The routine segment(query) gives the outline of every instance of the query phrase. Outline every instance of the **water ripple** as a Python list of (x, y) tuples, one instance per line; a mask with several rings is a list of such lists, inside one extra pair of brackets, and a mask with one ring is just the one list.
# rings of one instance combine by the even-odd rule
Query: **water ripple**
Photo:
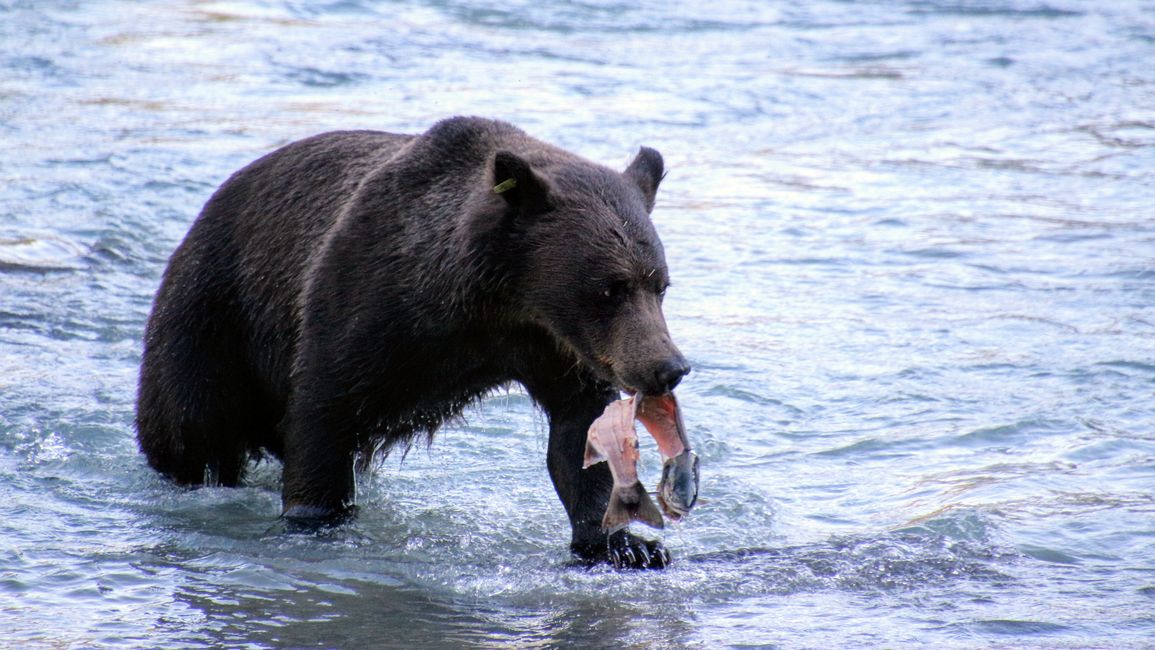
[(55, 235), (43, 234), (35, 236), (26, 235), (20, 236), (0, 236), (0, 272), (11, 271), (46, 272), (76, 270), (83, 267), (83, 256), (89, 251), (82, 244)]

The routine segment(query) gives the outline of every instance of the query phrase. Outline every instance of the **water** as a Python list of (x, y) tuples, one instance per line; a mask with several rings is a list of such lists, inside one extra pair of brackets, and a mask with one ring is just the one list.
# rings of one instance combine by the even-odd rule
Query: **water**
[[(0, 0), (0, 647), (746, 647), (1127, 648), (1155, 646), (1155, 2), (916, 0), (885, 2), (496, 2)], [(569, 528), (545, 472), (545, 423), (519, 388), (488, 399), (426, 449), (392, 457), (359, 484), (362, 515), (355, 524), (315, 536), (286, 535), (277, 528), (279, 467), (262, 464), (247, 488), (183, 491), (155, 477), (134, 449), (131, 421), (142, 328), (165, 261), (212, 190), (236, 168), (283, 143), (332, 128), (421, 131), (437, 118), (462, 113), (500, 117), (595, 160), (623, 167), (642, 143), (662, 150), (669, 168), (655, 217), (674, 276), (666, 311), (673, 334), (696, 368), (678, 393), (702, 460), (702, 504), (689, 521), (664, 533), (677, 563), (662, 574), (575, 568), (566, 549)], [(644, 439), (642, 477), (657, 483), (657, 451)]]

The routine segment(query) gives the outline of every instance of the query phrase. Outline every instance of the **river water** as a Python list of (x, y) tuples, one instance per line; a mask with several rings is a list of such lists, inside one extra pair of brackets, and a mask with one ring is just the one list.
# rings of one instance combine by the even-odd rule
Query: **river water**
[[(434, 647), (1131, 648), (1155, 645), (1155, 3), (1000, 0), (619, 2), (413, 2), (262, 0), (0, 0), (0, 647)], [(279, 467), (262, 463), (247, 488), (183, 491), (154, 476), (134, 449), (132, 417), (142, 327), (166, 260), (213, 189), (238, 167), (283, 143), (322, 131), (354, 127), (416, 132), (453, 113), (499, 117), (594, 160), (622, 168), (643, 143), (663, 151), (669, 169), (654, 216), (675, 282), (665, 302), (672, 333), (696, 368), (678, 391), (702, 467), (701, 504), (692, 517), (663, 533), (676, 563), (663, 573), (574, 567), (567, 551), (568, 525), (544, 469), (546, 425), (519, 387), (486, 399), (425, 449), (391, 457), (359, 483), (360, 519), (318, 535), (289, 535), (277, 527)], [(660, 467), (653, 441), (643, 440), (642, 476), (656, 484)]]

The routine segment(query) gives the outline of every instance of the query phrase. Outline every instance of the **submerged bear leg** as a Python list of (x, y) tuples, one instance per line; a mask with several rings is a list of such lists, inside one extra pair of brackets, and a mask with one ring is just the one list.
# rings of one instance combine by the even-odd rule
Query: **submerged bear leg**
[(266, 436), (272, 424), (261, 420), (267, 414), (253, 388), (238, 351), (240, 332), (229, 324), (224, 307), (217, 301), (182, 294), (170, 280), (167, 292), (162, 293), (148, 327), (139, 383), (136, 424), (138, 443), (152, 467), (179, 483), (187, 485), (211, 484), (233, 486), (240, 482), (250, 454), (257, 446), (254, 441)]
[(353, 420), (342, 409), (317, 406), (325, 400), (313, 400), (305, 395), (295, 401), (284, 424), (285, 440), (283, 458), (282, 517), (300, 522), (314, 521), (318, 523), (327, 523), (342, 519), (353, 513), (355, 494), (354, 454), (356, 437)]

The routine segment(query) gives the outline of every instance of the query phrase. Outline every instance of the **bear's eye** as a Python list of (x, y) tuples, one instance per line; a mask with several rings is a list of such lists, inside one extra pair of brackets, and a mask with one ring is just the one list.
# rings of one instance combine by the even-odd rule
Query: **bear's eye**
[(626, 283), (622, 281), (617, 281), (607, 284), (601, 291), (602, 297), (609, 301), (615, 301), (621, 298), (626, 292), (628, 288)]

